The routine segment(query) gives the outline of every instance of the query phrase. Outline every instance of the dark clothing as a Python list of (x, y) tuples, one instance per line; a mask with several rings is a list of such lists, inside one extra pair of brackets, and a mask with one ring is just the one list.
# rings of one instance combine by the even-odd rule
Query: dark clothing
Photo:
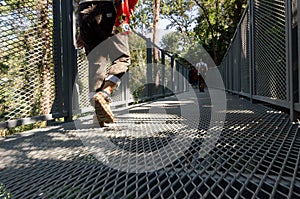
[(87, 3), (83, 3), (79, 5), (79, 19), (80, 33), (81, 37), (85, 44), (85, 49), (87, 54), (100, 43), (112, 36), (113, 27), (115, 22), (116, 16), (116, 12), (114, 6), (112, 2), (96, 2), (92, 3), (88, 1)]
[(205, 81), (202, 75), (198, 75), (199, 79), (199, 90), (200, 92), (204, 92), (205, 85)]
[(79, 22), (81, 39), (83, 40), (89, 64), (89, 84), (90, 92), (94, 92), (100, 89), (105, 79), (109, 75), (113, 75), (119, 78), (127, 71), (130, 64), (130, 55), (128, 43), (128, 35), (114, 34), (113, 29), (116, 18), (116, 11), (113, 2), (101, 1), (96, 1), (94, 2), (87, 2), (79, 5)]
[(198, 83), (199, 78), (198, 77), (197, 70), (195, 69), (191, 69), (189, 72), (189, 81), (192, 86), (196, 86)]

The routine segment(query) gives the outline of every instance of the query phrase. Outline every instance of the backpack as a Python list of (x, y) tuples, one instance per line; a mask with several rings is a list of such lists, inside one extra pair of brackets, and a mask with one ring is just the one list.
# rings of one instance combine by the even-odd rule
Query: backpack
[(134, 10), (138, 0), (121, 0), (116, 2), (116, 14), (115, 29), (115, 33), (129, 34), (130, 30), (130, 28), (129, 24), (131, 15)]

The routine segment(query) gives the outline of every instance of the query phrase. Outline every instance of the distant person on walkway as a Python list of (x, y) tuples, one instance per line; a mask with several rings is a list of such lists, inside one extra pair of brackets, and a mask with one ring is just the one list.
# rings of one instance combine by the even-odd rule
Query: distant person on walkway
[(190, 84), (194, 87), (198, 85), (198, 81), (199, 79), (197, 70), (193, 67), (191, 70), (190, 68), (189, 75)]
[(196, 64), (196, 68), (198, 72), (199, 86), (199, 90), (200, 92), (204, 92), (205, 84), (205, 80), (206, 74), (208, 70), (208, 67), (206, 63), (202, 61), (202, 59), (199, 60), (201, 61)]
[(120, 79), (128, 70), (130, 63), (130, 53), (128, 44), (129, 20), (132, 12), (138, 0), (79, 0), (78, 19), (80, 31), (77, 41), (78, 47), (84, 47), (89, 63), (89, 87), (91, 103), (95, 108), (97, 119), (100, 126), (103, 127), (105, 123), (114, 123), (114, 116), (110, 108), (111, 100), (110, 95), (121, 83)]

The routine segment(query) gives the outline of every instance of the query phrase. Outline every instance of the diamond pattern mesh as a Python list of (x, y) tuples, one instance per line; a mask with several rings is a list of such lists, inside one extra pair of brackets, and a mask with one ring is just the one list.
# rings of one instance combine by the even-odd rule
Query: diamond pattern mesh
[(262, 96), (278, 99), (285, 100), (287, 99), (286, 70), (286, 53), (285, 49), (286, 43), (285, 18), (285, 0), (275, 1), (259, 0), (261, 1), (255, 1), (255, 60), (256, 66), (255, 70), (256, 80), (256, 94)]
[[(200, 158), (196, 155), (206, 137), (205, 132), (209, 124), (211, 107), (208, 94), (198, 94), (201, 116), (197, 130), (198, 135), (194, 137), (191, 146), (185, 151), (181, 157), (155, 171), (138, 173), (121, 171), (109, 167), (97, 160), (79, 138), (91, 136), (105, 136), (119, 148), (124, 150), (122, 154), (117, 150), (107, 151), (108, 155), (118, 160), (126, 160), (125, 151), (132, 151), (136, 156), (157, 151), (171, 141), (176, 133), (187, 134), (184, 130), (175, 130), (182, 128), (182, 118), (179, 107), (185, 100), (178, 101), (174, 98), (169, 98), (156, 102), (137, 106), (129, 107), (129, 112), (125, 114), (118, 114), (116, 125), (101, 129), (89, 126), (90, 119), (81, 120), (87, 124), (84, 128), (76, 130), (72, 124), (67, 124), (62, 127), (52, 127), (44, 131), (33, 131), (25, 133), (21, 136), (14, 136), (0, 140), (0, 180), (2, 184), (0, 191), (15, 198), (300, 198), (299, 150), (300, 144), (299, 126), (289, 122), (288, 115), (279, 111), (260, 105), (254, 105), (235, 96), (228, 95), (227, 115), (224, 128), (214, 148), (205, 156)], [(152, 161), (158, 162), (171, 158), (166, 151)], [(153, 107), (165, 109), (165, 113), (153, 112)], [(141, 161), (136, 164), (147, 166), (147, 162)], [(168, 102), (173, 101), (172, 106)], [(190, 120), (191, 124), (196, 121)], [(143, 132), (138, 133), (141, 128)]]
[[(267, 99), (278, 100), (277, 104), (281, 104), (287, 101), (287, 93), (288, 89), (287, 80), (287, 67), (286, 52), (287, 54), (286, 43), (288, 39), (286, 29), (286, 2), (283, 0), (274, 1), (260, 0), (256, 0), (249, 3), (244, 16), (241, 21), (237, 31), (236, 37), (232, 40), (231, 45), (222, 63), (222, 67), (225, 67), (224, 80), (226, 87), (229, 91), (240, 92), (243, 94), (248, 94), (252, 93), (258, 99), (271, 101)], [(253, 4), (253, 24), (250, 23), (251, 19), (250, 13)], [(252, 60), (254, 68), (252, 68), (250, 60), (252, 53), (255, 58), (256, 59)], [(253, 38), (251, 38), (252, 30), (253, 32)], [(253, 92), (249, 89), (253, 88)]]
[(78, 99), (79, 103), (79, 108), (82, 108), (90, 106), (89, 96), (89, 92), (88, 71), (88, 62), (84, 51), (79, 49), (78, 52), (77, 58), (78, 72), (78, 79), (77, 81), (79, 89), (79, 95)]
[(50, 113), (55, 94), (54, 89), (55, 85), (54, 78), (53, 49), (52, 46), (53, 12), (51, 2), (45, 1), (23, 0), (25, 1), (1, 1), (0, 24), (0, 41), (1, 45), (0, 54), (0, 94), (1, 98), (0, 109), (0, 122), (21, 118), (35, 116)]
[(250, 58), (250, 50), (249, 35), (250, 27), (249, 18), (250, 14), (248, 9), (247, 12), (245, 16), (241, 22), (241, 27), (240, 25), (241, 31), (240, 35), (241, 37), (241, 67), (241, 91), (245, 93), (250, 93), (250, 68), (249, 60)]
[(232, 48), (232, 53), (233, 51), (232, 58), (232, 64), (233, 68), (232, 86), (233, 91), (237, 91), (240, 92), (240, 64), (239, 66), (241, 53), (240, 46), (240, 35), (239, 31), (238, 31), (234, 40), (233, 39)]
[[(202, 158), (197, 155), (207, 137), (206, 133), (211, 117), (211, 107), (209, 94), (198, 93), (201, 117), (199, 121), (195, 118), (187, 121), (197, 127), (191, 146), (185, 151), (182, 156), (154, 171), (134, 173), (114, 169), (97, 160), (78, 137), (83, 135), (87, 137), (93, 134), (104, 136), (117, 146), (123, 153), (113, 150), (108, 153), (111, 157), (126, 159), (125, 152), (129, 151), (137, 155), (154, 152), (160, 149), (173, 139), (175, 135), (190, 136), (190, 132), (181, 125), (188, 119), (181, 116), (180, 105), (186, 101), (176, 102), (177, 98), (169, 98), (164, 101), (149, 103), (131, 107), (126, 114), (121, 113), (116, 116), (116, 125), (102, 129), (90, 127), (91, 118), (82, 121), (89, 123), (82, 129), (76, 129), (72, 124), (35, 131), (0, 139), (0, 197), (27, 198), (176, 198), (300, 198), (300, 161), (299, 156), (300, 140), (299, 125), (291, 124), (287, 115), (271, 108), (251, 104), (247, 101), (228, 95), (228, 107), (225, 111), (227, 115), (224, 128), (214, 148)], [(1, 1), (0, 27), (1, 31), (0, 68), (1, 75), (0, 86), (1, 103), (0, 108), (0, 122), (17, 118), (49, 113), (54, 99), (54, 73), (52, 43), (53, 16), (51, 3), (44, 1)], [(284, 1), (255, 1), (256, 14), (255, 19), (256, 36), (255, 49), (256, 95), (286, 100), (285, 47), (285, 38)], [(87, 64), (83, 52), (79, 52), (78, 60), (79, 107), (88, 106), (87, 75)], [(241, 90), (247, 92), (248, 82), (248, 35), (243, 33), (248, 32), (249, 23), (245, 17), (241, 30), (242, 50), (241, 69), (242, 79)], [(227, 89), (238, 90), (237, 83), (231, 79), (238, 73), (236, 55), (241, 55), (236, 52), (231, 52), (224, 65), (235, 66), (226, 69)], [(163, 153), (153, 161), (159, 162), (170, 158), (167, 153)], [(146, 65), (143, 61), (140, 65), (141, 78), (146, 76)], [(171, 79), (171, 67), (166, 67), (166, 77), (164, 81)], [(145, 50), (140, 50), (141, 60), (145, 60)], [(143, 161), (136, 164), (145, 167), (150, 163)], [(120, 94), (116, 93), (116, 101), (124, 99)], [(144, 130), (139, 134), (133, 132)], [(169, 57), (165, 62), (170, 62)], [(234, 42), (235, 47), (239, 44)]]

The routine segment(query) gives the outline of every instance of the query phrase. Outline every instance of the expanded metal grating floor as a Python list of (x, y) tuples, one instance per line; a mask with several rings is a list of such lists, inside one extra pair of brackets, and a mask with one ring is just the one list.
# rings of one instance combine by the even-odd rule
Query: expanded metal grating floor
[[(207, 133), (211, 118), (211, 101), (207, 93), (197, 93), (199, 101), (200, 118), (189, 119), (182, 117), (182, 112), (189, 100), (179, 100), (175, 97), (135, 106), (129, 107), (129, 112), (117, 114), (117, 120), (115, 124), (103, 129), (95, 128), (91, 125), (91, 117), (82, 118), (73, 124), (51, 127), (41, 130), (32, 131), (0, 139), (0, 197), (23, 198), (152, 198), (300, 198), (300, 135), (298, 125), (290, 123), (286, 114), (258, 104), (251, 104), (247, 101), (231, 95), (227, 95), (227, 103), (226, 118), (223, 131), (217, 137), (217, 141), (211, 149), (204, 155), (199, 154), (205, 142), (211, 135)], [(170, 142), (174, 147), (167, 148)]]

